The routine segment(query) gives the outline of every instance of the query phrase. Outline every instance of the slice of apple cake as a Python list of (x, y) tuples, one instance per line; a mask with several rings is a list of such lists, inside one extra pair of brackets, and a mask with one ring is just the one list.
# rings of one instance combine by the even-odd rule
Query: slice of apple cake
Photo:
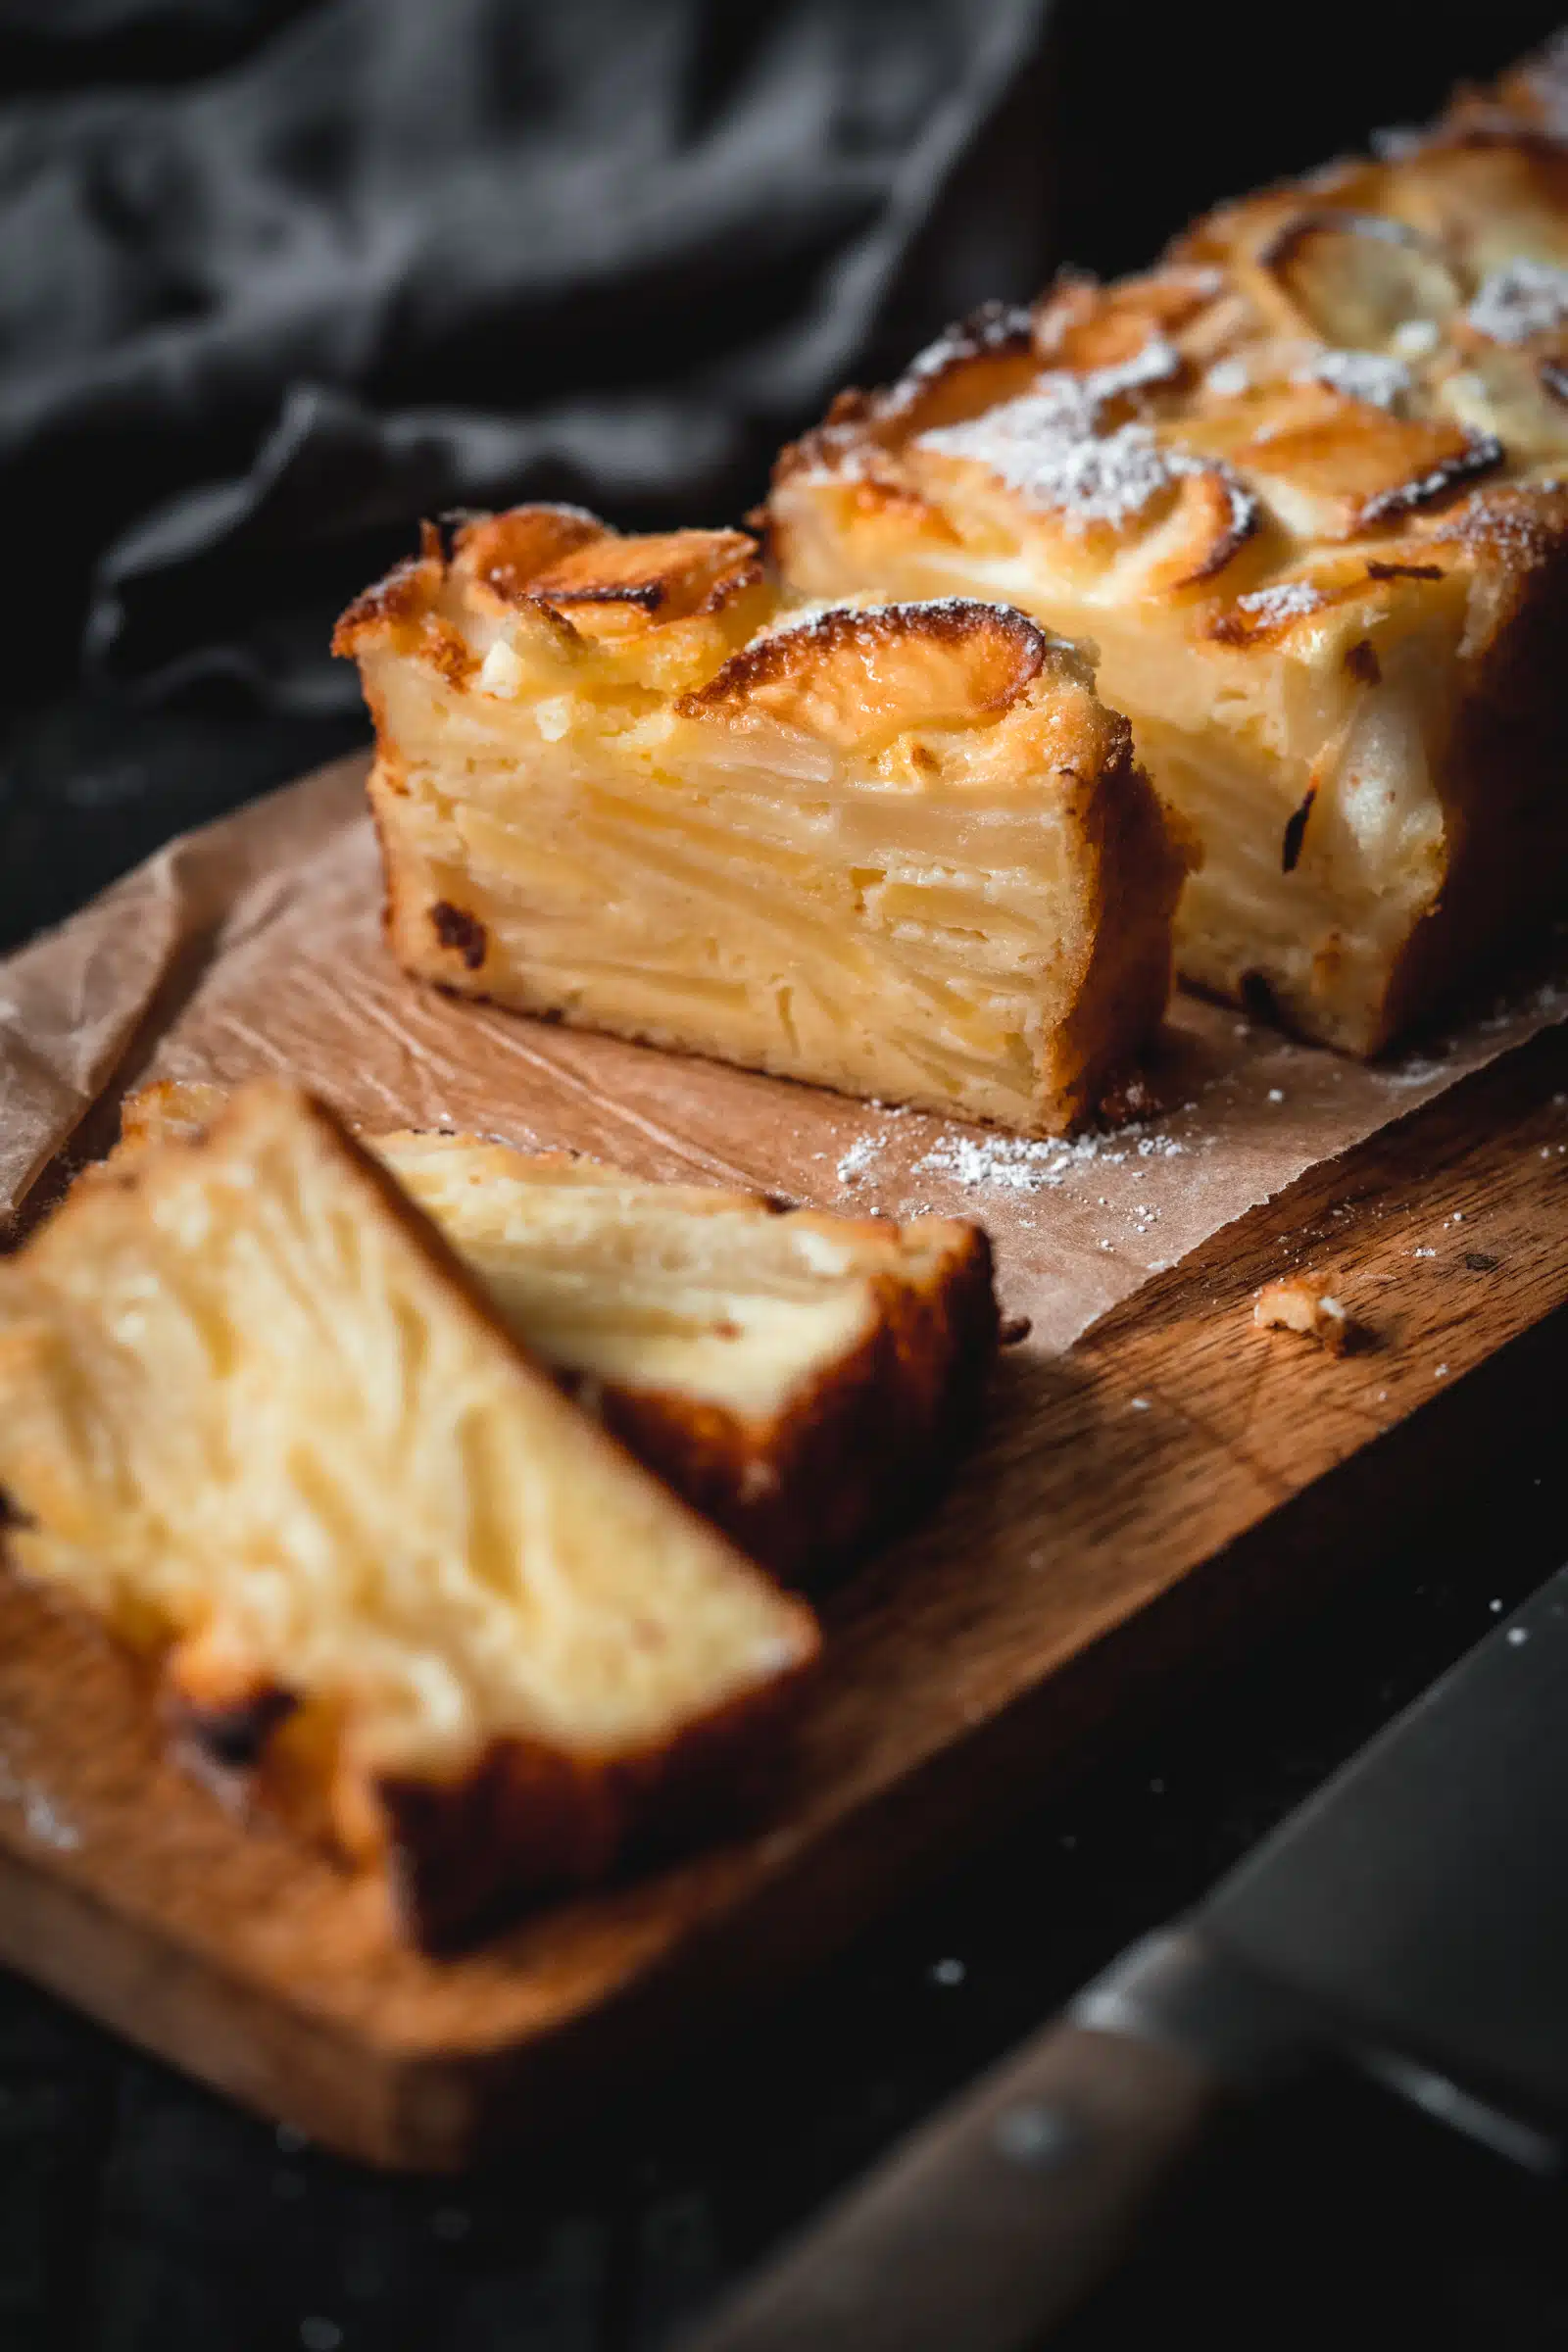
[(1098, 702), (1088, 662), (1016, 612), (969, 597), (866, 609), (782, 610), (745, 534), (715, 530), (624, 538), (572, 509), (531, 507), (461, 526), (448, 550), (438, 534), (343, 615), (335, 644), (359, 662), (378, 740), (370, 793), (386, 859), (389, 940), (411, 973), (519, 1008), (843, 1090), (1052, 1134), (1093, 1110), (1158, 1025), (1170, 985), (1170, 915), (1183, 868), (1121, 720)]
[(1568, 149), (1561, 75), (1526, 70), (1497, 98), (1463, 101), (1432, 131), (1221, 210), (1192, 230), (1152, 274), (1106, 286), (1068, 277), (1027, 311), (993, 306), (940, 341), (891, 390), (843, 394), (823, 425), (780, 456), (769, 507), (772, 549), (795, 594), (1003, 597), (1099, 651), (1101, 691), (1132, 719), (1139, 758), (1202, 845), (1177, 915), (1177, 968), (1193, 983), (1282, 1016), (1300, 1033), (1362, 1054), (1377, 1050), (1562, 899), (1568, 871), (1568, 669), (1559, 649), (1568, 620)]
[(200, 1141), (157, 1145), (115, 1173), (78, 1188), (0, 1272), (0, 1479), (15, 1565), (71, 1594), (156, 1660), (177, 1727), (352, 1857), (384, 1866), (414, 1933), (439, 1945), (530, 1889), (602, 1874), (637, 1830), (672, 1819), (733, 1780), (818, 1645), (812, 1618), (579, 1411), (504, 1326), (428, 1219), (321, 1106), (280, 1082), (243, 1089)]
[[(972, 1222), (925, 1217), (906, 1223), (775, 1207), (759, 1195), (644, 1181), (598, 1162), (558, 1152), (530, 1154), (468, 1135), (401, 1132), (360, 1138), (459, 1253), (510, 1329), (645, 1463), (768, 1567), (796, 1582), (814, 1582), (927, 1494), (972, 1421), (997, 1346), (998, 1319), (988, 1237)], [(228, 1100), (219, 1088), (161, 1082), (126, 1100), (117, 1150), (86, 1180), (110, 1179), (158, 1140), (203, 1133)]]

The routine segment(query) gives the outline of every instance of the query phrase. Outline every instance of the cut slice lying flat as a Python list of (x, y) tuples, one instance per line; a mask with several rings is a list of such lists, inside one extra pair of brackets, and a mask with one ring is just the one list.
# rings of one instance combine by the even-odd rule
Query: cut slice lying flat
[[(852, 1219), (807, 1210), (777, 1211), (757, 1195), (641, 1181), (608, 1166), (559, 1153), (530, 1155), (468, 1136), (400, 1133), (362, 1139), (455, 1248), (511, 1329), (647, 1464), (775, 1572), (806, 1581), (845, 1556), (929, 1487), (969, 1422), (995, 1349), (998, 1322), (987, 1236), (968, 1221)], [(198, 1134), (222, 1108), (221, 1090), (163, 1082), (128, 1100), (111, 1171), (160, 1137)]]
[(439, 1944), (528, 1889), (602, 1873), (634, 1831), (684, 1810), (716, 1764), (729, 1780), (818, 1645), (812, 1619), (574, 1406), (495, 1316), (433, 1227), (323, 1108), (292, 1088), (267, 1081), (241, 1091), (202, 1142), (167, 1144), (74, 1195), (0, 1274), (0, 1486), (17, 1520), (8, 1537), (18, 1567), (65, 1588), (135, 1645), (162, 1655), (168, 1688), (188, 1728), (231, 1762), (253, 1748), (263, 1784), (351, 1856), (383, 1860), (416, 1934)]

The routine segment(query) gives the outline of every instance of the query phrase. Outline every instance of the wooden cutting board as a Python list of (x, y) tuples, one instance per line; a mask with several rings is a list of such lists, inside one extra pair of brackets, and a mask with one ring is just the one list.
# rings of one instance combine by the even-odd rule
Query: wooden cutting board
[[(1427, 1516), (1473, 1480), (1490, 1444), (1557, 1421), (1568, 1345), (1568, 1034), (1548, 1032), (1247, 1217), (1141, 1291), (1066, 1357), (1004, 1356), (986, 1432), (929, 1522), (851, 1579), (826, 1604), (827, 1658), (785, 1798), (755, 1834), (611, 1890), (543, 1911), (470, 1956), (436, 1964), (390, 1943), (368, 1894), (273, 1826), (240, 1831), (213, 1795), (165, 1762), (128, 1671), (105, 1645), (0, 1572), (0, 1957), (192, 2073), (340, 2150), (388, 2166), (449, 2168), (553, 2127), (821, 1957), (912, 1884), (1007, 1818), (1337, 1581), (1373, 1570), (1395, 1521)], [(1250, 1321), (1256, 1285), (1298, 1264), (1321, 1272), (1370, 1330), (1370, 1346), (1342, 1359)]]

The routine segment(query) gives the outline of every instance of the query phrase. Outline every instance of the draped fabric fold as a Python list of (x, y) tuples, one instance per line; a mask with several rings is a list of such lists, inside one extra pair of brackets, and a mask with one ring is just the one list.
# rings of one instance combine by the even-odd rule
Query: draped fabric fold
[(51, 10), (0, 0), (0, 30), (51, 41), (84, 84), (106, 40), (123, 75), (131, 43), (205, 33), (216, 61), (205, 73), (33, 93), (0, 103), (0, 486), (14, 532), (41, 559), (46, 591), (29, 608), (42, 644), (79, 615), (92, 672), (154, 695), (228, 678), (279, 710), (318, 714), (353, 707), (354, 679), (322, 652), (330, 611), (401, 544), (420, 512), (534, 496), (578, 498), (629, 525), (730, 518), (762, 487), (768, 455), (848, 378), (894, 364), (919, 336), (988, 293), (1028, 291), (1048, 268), (1042, 65), (1052, 0), (62, 0)]

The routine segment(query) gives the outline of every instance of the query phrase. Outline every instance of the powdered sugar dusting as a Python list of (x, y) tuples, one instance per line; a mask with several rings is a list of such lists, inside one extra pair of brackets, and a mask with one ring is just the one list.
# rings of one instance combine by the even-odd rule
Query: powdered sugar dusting
[(1397, 324), (1390, 339), (1393, 350), (1401, 359), (1408, 360), (1428, 357), (1437, 350), (1442, 340), (1442, 332), (1436, 320), (1428, 318), (1410, 318)]
[(1075, 423), (1048, 394), (1036, 394), (1006, 406), (983, 419), (926, 436), (927, 445), (945, 454), (972, 459), (986, 466), (1032, 505), (1064, 511), (1070, 521), (1081, 525), (1096, 520), (1123, 522), (1139, 514), (1172, 479), (1149, 427), (1129, 423), (1103, 439), (1075, 428)]
[(57, 1851), (75, 1851), (82, 1843), (80, 1830), (64, 1818), (42, 1788), (34, 1782), (18, 1773), (4, 1757), (0, 1755), (0, 1800), (20, 1807), (27, 1835), (36, 1842)]
[(1076, 528), (1098, 520), (1117, 524), (1134, 519), (1179, 472), (1192, 470), (1198, 462), (1160, 448), (1148, 424), (1130, 419), (1102, 434), (1102, 414), (1112, 402), (1170, 380), (1181, 369), (1180, 356), (1164, 338), (1153, 335), (1130, 361), (1079, 375), (1065, 370), (1044, 374), (1032, 390), (974, 418), (920, 435), (919, 447), (983, 464), (1030, 504), (1062, 512)]
[(1137, 354), (1127, 361), (1093, 370), (1080, 380), (1098, 408), (1120, 396), (1174, 380), (1182, 368), (1180, 354), (1167, 339), (1156, 334), (1150, 337)]
[(909, 363), (900, 388), (920, 384), (941, 373), (959, 361), (1029, 339), (1032, 329), (1032, 314), (1029, 308), (993, 301), (986, 303), (967, 318), (946, 328)]
[(1297, 374), (1297, 381), (1320, 381), (1343, 395), (1393, 412), (1413, 387), (1410, 372), (1401, 360), (1373, 352), (1329, 348), (1315, 355)]
[(828, 613), (859, 609), (858, 601), (854, 597), (839, 599), (821, 599), (811, 600), (778, 613), (755, 632), (752, 642), (756, 643), (778, 636), (815, 630)]
[(1134, 1157), (1166, 1159), (1184, 1155), (1187, 1148), (1179, 1139), (1134, 1124), (1103, 1137), (1090, 1134), (1070, 1142), (1032, 1139), (1003, 1134), (956, 1135), (944, 1139), (914, 1164), (914, 1173), (945, 1176), (967, 1189), (985, 1187), (1007, 1192), (1031, 1193), (1061, 1188), (1070, 1174), (1098, 1164), (1121, 1167)]
[(920, 435), (917, 446), (983, 465), (1030, 505), (1060, 513), (1071, 529), (1080, 530), (1097, 521), (1121, 526), (1134, 520), (1178, 478), (1197, 475), (1218, 477), (1228, 500), (1231, 530), (1238, 543), (1255, 527), (1259, 511), (1253, 495), (1232, 469), (1180, 448), (1159, 444), (1151, 425), (1133, 418), (1102, 431), (1103, 413), (1112, 402), (1169, 381), (1183, 368), (1180, 356), (1164, 338), (1154, 336), (1129, 361), (1080, 375), (1061, 370), (1041, 376), (1031, 391), (973, 418)]
[[(1231, 530), (1236, 544), (1248, 537), (1258, 523), (1260, 512), (1256, 498), (1244, 482), (1225, 465), (1215, 467), (1227, 497)], [(1172, 462), (1172, 470), (1182, 472), (1203, 470), (1201, 464), (1179, 453)]]
[(885, 1148), (886, 1138), (866, 1133), (855, 1141), (837, 1161), (836, 1173), (840, 1186), (848, 1186), (858, 1182)]
[(1417, 246), (1420, 240), (1416, 230), (1406, 222), (1384, 214), (1357, 212), (1338, 215), (1332, 224), (1355, 234), (1404, 246)]
[(1203, 379), (1205, 388), (1215, 397), (1227, 399), (1242, 396), (1250, 387), (1250, 372), (1248, 363), (1242, 357), (1231, 357), (1215, 362), (1207, 370)]
[(1495, 343), (1517, 346), (1560, 327), (1568, 320), (1568, 269), (1522, 258), (1488, 275), (1465, 315), (1470, 325)]
[(1364, 503), (1360, 520), (1369, 523), (1395, 515), (1442, 496), (1471, 475), (1487, 471), (1502, 461), (1502, 443), (1494, 435), (1466, 429), (1464, 450), (1456, 457), (1444, 462), (1424, 475), (1396, 485)]
[(1236, 599), (1237, 610), (1272, 622), (1287, 620), (1308, 614), (1320, 609), (1326, 601), (1321, 591), (1306, 581), (1286, 581), (1246, 593)]

